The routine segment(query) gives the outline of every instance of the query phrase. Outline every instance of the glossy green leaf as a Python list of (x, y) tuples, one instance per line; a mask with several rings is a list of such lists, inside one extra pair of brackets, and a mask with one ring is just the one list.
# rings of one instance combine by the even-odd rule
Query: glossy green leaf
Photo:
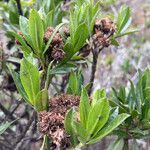
[(118, 139), (116, 140), (110, 144), (108, 148), (106, 149), (108, 150), (112, 150), (113, 147), (113, 150), (122, 150), (124, 145), (124, 140), (122, 139)]
[(75, 115), (75, 111), (74, 108), (71, 108), (67, 113), (65, 117), (65, 118), (64, 124), (65, 130), (70, 137), (71, 144), (74, 146), (77, 145), (78, 141), (75, 133), (74, 126)]
[(23, 16), (20, 16), (19, 20), (19, 24), (21, 32), (25, 35), (28, 35), (29, 31), (27, 30), (29, 29), (28, 22), (29, 22), (27, 18)]
[(96, 90), (96, 91), (93, 96), (92, 102), (92, 106), (94, 106), (98, 100), (99, 100), (106, 97), (106, 93), (104, 89), (100, 89)]
[(34, 101), (36, 97), (36, 96), (40, 90), (40, 78), (38, 68), (25, 59), (24, 58), (21, 62), (20, 72), (20, 76), (21, 82), (26, 92), (28, 97), (31, 104), (34, 105)]
[(35, 99), (34, 102), (34, 107), (35, 107), (37, 111), (42, 111), (47, 110), (48, 106), (48, 90), (44, 89), (42, 90), (37, 94)]
[(86, 90), (83, 88), (82, 91), (81, 95), (79, 109), (80, 107), (80, 121), (83, 127), (86, 128), (86, 127), (88, 116), (90, 109), (90, 104), (88, 95)]
[(81, 91), (81, 86), (83, 85), (83, 81), (81, 73), (79, 73), (71, 72), (69, 77), (69, 81), (67, 91), (68, 94), (79, 95), (80, 97)]
[(86, 130), (81, 124), (82, 123), (80, 123), (76, 121), (74, 123), (74, 128), (76, 133), (78, 137), (78, 139), (81, 143), (85, 143), (87, 139), (87, 134), (88, 134)]
[(89, 144), (93, 144), (97, 142), (110, 133), (117, 127), (126, 119), (131, 115), (125, 114), (121, 114), (119, 115), (106, 126), (101, 130), (99, 131), (95, 137), (92, 137), (94, 138), (87, 143)]
[(8, 66), (10, 72), (12, 76), (18, 91), (24, 100), (28, 101), (28, 98), (23, 86), (20, 79), (19, 74), (12, 69), (10, 68), (12, 67)]
[(10, 10), (9, 13), (9, 19), (11, 24), (18, 25), (19, 21), (19, 14), (16, 12), (14, 12)]
[(52, 9), (47, 15), (46, 18), (46, 28), (50, 26), (53, 26), (53, 13), (54, 13)]
[(87, 25), (84, 23), (80, 25), (79, 25), (77, 29), (74, 34), (73, 44), (74, 48), (74, 53), (76, 53), (79, 49), (83, 47), (83, 46), (86, 41), (86, 39), (87, 39), (89, 34)]
[(23, 36), (21, 36), (14, 32), (10, 31), (8, 33), (14, 37), (18, 40), (22, 47), (24, 47), (23, 51), (24, 49), (24, 53), (25, 51), (28, 55), (29, 54), (32, 52), (30, 47), (29, 47), (25, 41), (22, 37)]
[(111, 38), (111, 44), (115, 46), (119, 46), (119, 42), (114, 38)]
[(116, 35), (115, 38), (118, 38), (123, 36), (132, 34), (140, 31), (139, 29), (128, 29), (126, 32), (122, 33)]
[(29, 20), (29, 33), (31, 37), (32, 43), (34, 47), (34, 49), (38, 54), (42, 53), (43, 49), (43, 41), (44, 33), (44, 29), (41, 17), (40, 16), (36, 10), (32, 9), (30, 13)]
[(129, 7), (127, 6), (123, 6), (120, 11), (118, 15), (117, 22), (117, 33), (120, 33), (123, 29), (127, 23), (130, 18), (131, 14), (131, 11)]
[(102, 98), (104, 99), (99, 99), (91, 109), (88, 116), (87, 125), (87, 131), (91, 137), (95, 136), (100, 129), (104, 126), (108, 119), (109, 115), (109, 104), (106, 98)]
[(125, 87), (120, 87), (118, 95), (119, 99), (122, 103), (126, 103), (126, 92)]
[(50, 74), (63, 74), (70, 73), (72, 71), (76, 70), (76, 66), (75, 65), (70, 63), (66, 63), (66, 64), (58, 66), (55, 68), (51, 69)]

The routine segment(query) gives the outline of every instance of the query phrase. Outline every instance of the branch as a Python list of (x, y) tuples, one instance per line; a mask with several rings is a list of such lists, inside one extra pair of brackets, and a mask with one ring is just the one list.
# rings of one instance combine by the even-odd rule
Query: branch
[(92, 50), (93, 57), (92, 66), (90, 80), (90, 86), (88, 92), (89, 97), (91, 94), (94, 82), (95, 75), (97, 66), (98, 53), (99, 54), (97, 50), (98, 49), (93, 49), (95, 50)]
[(9, 117), (9, 119), (13, 120), (17, 119), (11, 114), (13, 113), (9, 112), (0, 102), (0, 108), (4, 113), (5, 115)]
[(19, 135), (14, 145), (14, 150), (17, 146), (22, 140), (25, 136), (31, 125), (34, 120), (36, 113), (35, 111), (34, 111), (29, 121), (28, 120), (28, 125), (27, 123), (26, 127), (20, 136)]
[(19, 15), (23, 15), (22, 9), (21, 5), (20, 0), (16, 0), (18, 11)]

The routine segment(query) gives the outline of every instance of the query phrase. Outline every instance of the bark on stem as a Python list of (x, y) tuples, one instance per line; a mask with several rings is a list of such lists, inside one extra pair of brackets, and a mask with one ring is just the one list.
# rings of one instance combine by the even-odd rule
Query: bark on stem
[(128, 138), (127, 138), (125, 139), (124, 140), (124, 145), (123, 150), (129, 150), (129, 145)]
[(19, 15), (23, 15), (21, 4), (20, 0), (16, 0), (18, 11)]
[(95, 75), (96, 71), (97, 64), (98, 56), (99, 53), (97, 51), (93, 50), (92, 52), (93, 56), (92, 66), (91, 73), (90, 82), (90, 86), (88, 91), (89, 97), (91, 94), (94, 82)]

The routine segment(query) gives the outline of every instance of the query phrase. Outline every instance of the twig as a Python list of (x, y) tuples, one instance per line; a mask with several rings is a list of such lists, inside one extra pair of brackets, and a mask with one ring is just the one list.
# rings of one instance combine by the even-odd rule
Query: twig
[(13, 120), (17, 119), (10, 113), (12, 112), (9, 112), (0, 102), (0, 108), (4, 113), (4, 114), (12, 120)]
[(93, 57), (92, 66), (91, 75), (90, 80), (90, 84), (91, 82), (88, 92), (88, 94), (91, 95), (92, 90), (94, 82), (95, 75), (96, 71), (97, 63), (98, 55), (98, 51), (96, 50), (92, 50)]
[(60, 86), (61, 88), (60, 92), (63, 93), (64, 93), (65, 89), (67, 85), (67, 83), (68, 75), (66, 75), (62, 77), (62, 82)]
[[(99, 54), (104, 48), (106, 46), (101, 45), (100, 44), (98, 48), (97, 46), (94, 42), (93, 44), (94, 48), (92, 48), (92, 52), (93, 56), (92, 66), (90, 80), (90, 86), (88, 92), (89, 97), (91, 94), (94, 82), (95, 76), (97, 65), (97, 61)], [(114, 33), (109, 33), (111, 34), (107, 35), (106, 40), (108, 40), (113, 34)]]
[(21, 101), (17, 101), (17, 105), (15, 106), (11, 112), (11, 114), (13, 114), (22, 102)]
[(20, 0), (16, 0), (18, 11), (19, 14), (22, 15), (23, 15), (22, 9), (21, 5)]
[(37, 112), (34, 111), (27, 125), (26, 126), (26, 127), (20, 136), (19, 135), (14, 145), (14, 148), (18, 147), (17, 146), (22, 140), (25, 136), (31, 125), (34, 120), (35, 116), (35, 113)]
[(6, 149), (7, 148), (9, 150), (10, 149), (11, 150), (12, 147), (9, 145), (3, 142), (0, 142), (1, 148), (4, 147)]

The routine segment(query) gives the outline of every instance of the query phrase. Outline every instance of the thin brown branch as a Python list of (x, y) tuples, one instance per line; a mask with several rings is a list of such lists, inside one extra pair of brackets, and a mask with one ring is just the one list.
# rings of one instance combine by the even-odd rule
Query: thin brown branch
[(34, 111), (31, 117), (26, 126), (26, 127), (20, 136), (19, 135), (14, 145), (14, 148), (18, 147), (17, 146), (22, 140), (25, 136), (31, 125), (34, 120), (36, 113), (35, 111)]
[(19, 15), (23, 15), (21, 4), (20, 0), (16, 0), (18, 11)]
[(94, 82), (95, 75), (97, 66), (98, 54), (97, 50), (92, 50), (93, 59), (92, 64), (91, 74), (90, 79), (90, 86), (88, 91), (89, 97), (91, 94)]
[(8, 111), (0, 102), (0, 108), (9, 119), (13, 120), (17, 119), (10, 113), (12, 112)]

